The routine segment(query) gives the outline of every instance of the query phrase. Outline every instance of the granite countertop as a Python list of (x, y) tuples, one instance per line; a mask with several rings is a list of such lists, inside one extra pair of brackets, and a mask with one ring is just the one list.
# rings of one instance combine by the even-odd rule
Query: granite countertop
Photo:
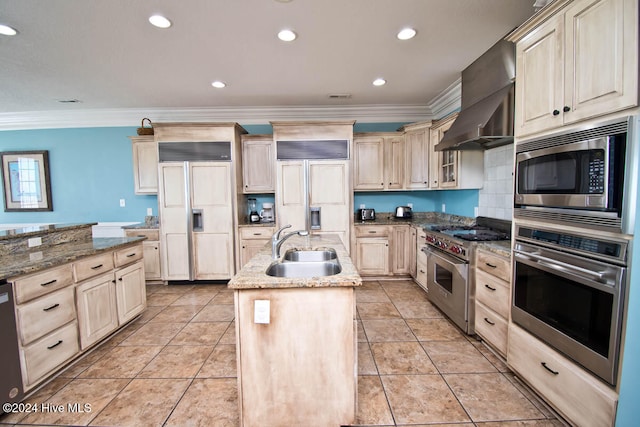
[(479, 242), (477, 247), (497, 254), (505, 257), (510, 258), (512, 253), (511, 246), (511, 240), (504, 241), (497, 241)]
[(159, 225), (156, 223), (155, 225), (151, 225), (147, 223), (136, 223), (138, 224), (133, 224), (125, 226), (122, 226), (122, 229), (159, 229)]
[(273, 261), (271, 257), (271, 245), (267, 244), (232, 278), (228, 285), (229, 289), (259, 289), (263, 288), (276, 289), (311, 287), (353, 287), (362, 285), (362, 281), (340, 238), (335, 235), (313, 235), (308, 237), (298, 236), (292, 237), (285, 241), (281, 248), (281, 256), (285, 253), (287, 249), (296, 248), (303, 249), (329, 247), (335, 249), (342, 268), (341, 273), (335, 275), (309, 278), (296, 278), (274, 277), (266, 275), (265, 271)]
[(143, 237), (121, 237), (117, 238), (98, 238), (82, 241), (77, 241), (50, 246), (44, 246), (31, 250), (0, 257), (0, 280), (32, 273), (66, 263), (74, 261), (81, 258), (98, 254), (103, 252), (133, 245), (146, 239)]
[(244, 219), (239, 221), (238, 226), (243, 227), (275, 227), (276, 225), (275, 221), (265, 222), (252, 223), (250, 222), (245, 218)]
[(4, 230), (0, 230), (0, 241), (27, 237), (32, 236), (41, 236), (46, 234), (55, 233), (80, 229), (90, 227), (98, 223), (69, 223), (67, 224), (51, 224), (39, 226), (33, 226)]
[(467, 217), (436, 212), (413, 212), (412, 218), (396, 218), (392, 212), (376, 212), (376, 220), (361, 221), (355, 218), (354, 222), (354, 226), (378, 225), (399, 225), (406, 224), (420, 227), (426, 224), (447, 224), (451, 223), (460, 224), (471, 225), (475, 223), (475, 218)]

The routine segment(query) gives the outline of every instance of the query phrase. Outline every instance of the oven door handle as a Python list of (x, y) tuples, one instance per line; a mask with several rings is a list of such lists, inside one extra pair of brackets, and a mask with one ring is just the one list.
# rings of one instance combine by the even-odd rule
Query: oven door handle
[(565, 273), (589, 278), (598, 281), (602, 283), (606, 283), (606, 279), (604, 279), (605, 272), (595, 271), (564, 263), (560, 261), (535, 254), (525, 253), (519, 251), (515, 251), (515, 257), (521, 258), (536, 262), (541, 265), (551, 269)]

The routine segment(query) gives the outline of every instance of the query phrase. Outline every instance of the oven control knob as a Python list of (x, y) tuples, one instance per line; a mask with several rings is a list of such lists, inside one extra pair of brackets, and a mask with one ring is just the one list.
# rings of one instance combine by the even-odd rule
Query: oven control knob
[(453, 246), (449, 249), (453, 252), (457, 254), (459, 254), (463, 251), (462, 250), (459, 246)]

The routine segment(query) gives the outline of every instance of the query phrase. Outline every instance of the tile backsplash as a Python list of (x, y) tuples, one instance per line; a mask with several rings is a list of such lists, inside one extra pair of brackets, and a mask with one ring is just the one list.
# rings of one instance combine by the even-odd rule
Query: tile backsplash
[(513, 156), (514, 144), (508, 145), (484, 151), (484, 183), (483, 188), (479, 191), (478, 212), (478, 216), (483, 216), (508, 220), (512, 220), (513, 204)]

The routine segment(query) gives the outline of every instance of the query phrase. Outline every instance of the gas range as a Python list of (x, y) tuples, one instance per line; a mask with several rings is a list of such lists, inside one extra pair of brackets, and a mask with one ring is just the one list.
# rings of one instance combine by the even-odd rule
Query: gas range
[(471, 256), (471, 249), (476, 242), (510, 240), (511, 221), (482, 217), (478, 217), (475, 225), (469, 226), (462, 224), (429, 224), (424, 227), (426, 235), (426, 243), (441, 250), (468, 262)]

